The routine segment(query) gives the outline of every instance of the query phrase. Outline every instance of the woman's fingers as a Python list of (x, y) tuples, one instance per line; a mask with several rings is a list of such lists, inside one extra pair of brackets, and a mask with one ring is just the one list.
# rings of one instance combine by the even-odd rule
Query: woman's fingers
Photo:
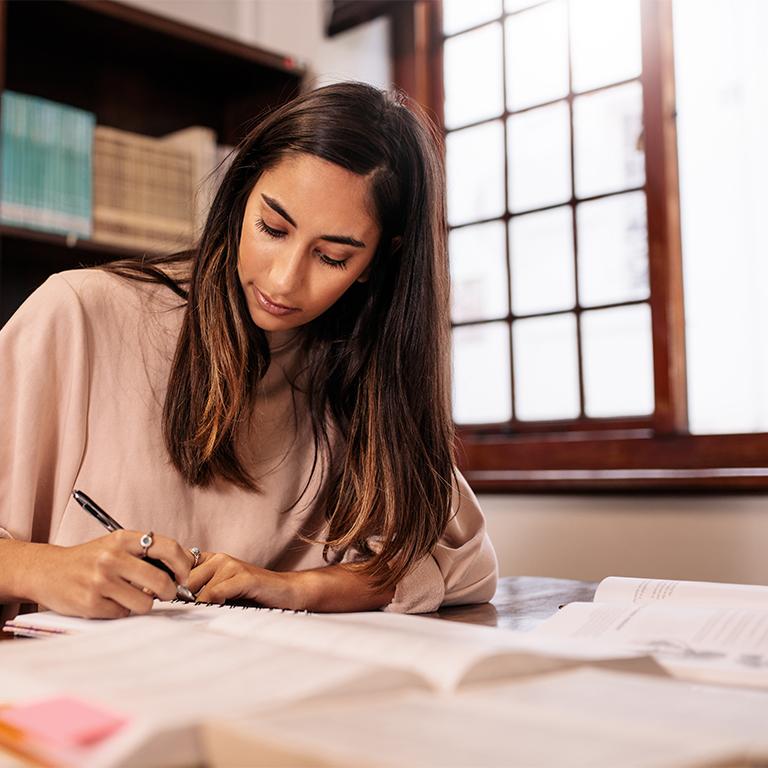
[(205, 587), (196, 598), (199, 602), (223, 603), (228, 599), (237, 597), (241, 595), (244, 587), (244, 580), (248, 580), (245, 574), (237, 574), (237, 575), (219, 580), (213, 580), (205, 586)]
[(197, 594), (202, 587), (206, 585), (221, 566), (221, 561), (214, 557), (210, 557), (191, 570), (187, 587), (188, 586), (193, 593)]
[(102, 595), (110, 600), (127, 609), (134, 614), (144, 614), (151, 611), (154, 599), (151, 595), (147, 595), (135, 586), (120, 578), (116, 578), (109, 581), (102, 590)]
[[(187, 585), (192, 564), (189, 552), (173, 539), (159, 534), (153, 534), (153, 543), (147, 550), (146, 555), (164, 562), (171, 570), (175, 574), (176, 582), (181, 585)], [(112, 536), (118, 536), (122, 547), (131, 554), (139, 558), (143, 558), (144, 550), (140, 543), (143, 534), (137, 531), (123, 530), (114, 532)]]
[(172, 600), (176, 595), (176, 586), (169, 576), (158, 568), (139, 558), (127, 554), (119, 568), (119, 574), (123, 579), (136, 585), (138, 589), (146, 588), (163, 600)]

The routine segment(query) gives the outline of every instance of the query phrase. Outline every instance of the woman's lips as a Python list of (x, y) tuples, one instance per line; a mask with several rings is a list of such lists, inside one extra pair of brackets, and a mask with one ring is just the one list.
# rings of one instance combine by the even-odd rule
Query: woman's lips
[(254, 293), (259, 304), (263, 309), (273, 315), (283, 316), (300, 310), (297, 308), (285, 307), (274, 303), (257, 288), (253, 286)]

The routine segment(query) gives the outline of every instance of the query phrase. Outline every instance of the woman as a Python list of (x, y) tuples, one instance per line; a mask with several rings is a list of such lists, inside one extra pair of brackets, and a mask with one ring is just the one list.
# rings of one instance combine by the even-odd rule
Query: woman
[[(321, 611), (383, 610), (422, 613), (447, 603), (486, 602), (494, 593), (498, 566), (476, 498), (455, 466), (449, 402), (449, 284), (445, 240), (444, 188), (438, 134), (417, 107), (369, 86), (351, 81), (311, 91), (263, 118), (242, 141), (214, 199), (196, 250), (54, 274), (23, 305), (0, 332), (1, 422), (0, 456), (0, 599), (8, 619), (27, 600), (67, 614), (109, 618), (150, 611), (154, 595), (167, 600), (175, 595), (174, 580), (141, 559), (148, 554), (163, 561), (204, 602), (246, 597), (268, 606)], [(72, 499), (72, 489), (83, 489), (126, 528), (107, 535)], [(140, 540), (152, 532), (149, 550)]]

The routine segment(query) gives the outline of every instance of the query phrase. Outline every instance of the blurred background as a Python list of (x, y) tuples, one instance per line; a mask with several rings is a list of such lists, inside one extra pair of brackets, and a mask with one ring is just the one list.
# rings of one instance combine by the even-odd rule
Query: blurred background
[(608, 574), (768, 583), (766, 494), (768, 483), (768, 173), (768, 3), (759, 0), (0, 0), (0, 84), (3, 88), (0, 209), (0, 320), (4, 322), (49, 273), (137, 252), (185, 247), (194, 242), (228, 154), (256, 116), (303, 90), (346, 78), (402, 88), (426, 108), (445, 133), (453, 330), (453, 414), (458, 427), (460, 466), (481, 501), (504, 574), (599, 579)]

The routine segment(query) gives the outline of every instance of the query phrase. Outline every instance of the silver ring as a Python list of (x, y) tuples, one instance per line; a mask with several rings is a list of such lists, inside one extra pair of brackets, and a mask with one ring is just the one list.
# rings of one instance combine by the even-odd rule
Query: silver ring
[(153, 532), (149, 531), (142, 536), (140, 540), (140, 545), (142, 548), (142, 557), (146, 559), (148, 550), (153, 544)]
[(201, 550), (197, 546), (190, 548), (189, 552), (190, 551), (194, 558), (193, 568), (197, 567), (201, 554)]

